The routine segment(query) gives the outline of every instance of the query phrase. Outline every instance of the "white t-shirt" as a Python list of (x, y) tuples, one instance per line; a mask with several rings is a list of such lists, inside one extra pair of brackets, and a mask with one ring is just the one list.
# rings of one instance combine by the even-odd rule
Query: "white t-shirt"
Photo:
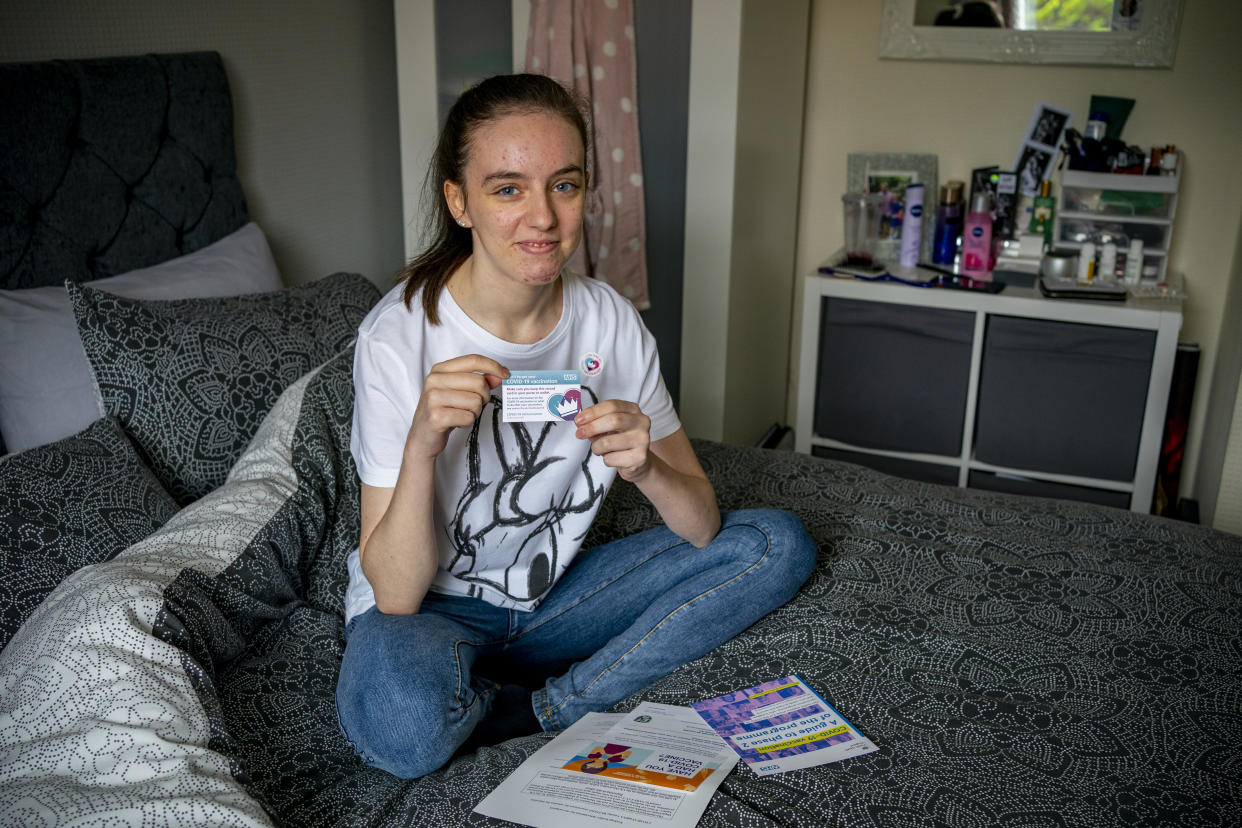
[[(497, 338), (472, 321), (444, 289), (439, 296), (440, 326), (427, 324), (419, 293), (408, 310), (402, 300), (403, 283), (392, 289), (371, 311), (360, 326), (354, 361), (355, 396), (351, 450), (362, 483), (388, 489), (396, 485), (406, 439), (425, 377), (437, 363), (472, 352), (487, 356), (512, 370), (579, 370), (583, 407), (608, 399), (634, 401), (650, 417), (652, 442), (674, 434), (681, 426), (661, 375), (655, 343), (632, 304), (605, 283), (565, 272), (561, 320), (549, 335), (535, 344), (516, 344)], [(500, 415), (500, 388), (496, 388), (472, 429), (455, 428), (435, 466), (434, 521), (440, 568), (431, 588), (439, 592), (477, 597), (502, 608), (534, 609), (574, 558), (617, 472), (590, 452), (590, 441), (577, 438), (572, 422), (504, 423)], [(350, 619), (376, 603), (355, 551), (350, 557), (345, 618)]]

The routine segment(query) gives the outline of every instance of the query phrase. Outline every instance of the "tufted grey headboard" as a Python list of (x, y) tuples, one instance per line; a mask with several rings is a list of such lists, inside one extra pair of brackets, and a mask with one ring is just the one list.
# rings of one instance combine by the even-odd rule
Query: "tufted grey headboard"
[(66, 279), (88, 281), (152, 265), (198, 249), (241, 227), (249, 218), (236, 170), (230, 89), (219, 54), (211, 52), (0, 64), (0, 288), (20, 288), (60, 284)]

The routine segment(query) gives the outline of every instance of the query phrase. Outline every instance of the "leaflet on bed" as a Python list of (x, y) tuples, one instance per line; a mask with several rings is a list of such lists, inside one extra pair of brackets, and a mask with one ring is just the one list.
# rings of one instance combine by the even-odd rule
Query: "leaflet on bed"
[(795, 674), (692, 704), (699, 714), (758, 775), (762, 776), (825, 764), (874, 752), (879, 749)]
[(737, 763), (737, 757), (690, 708), (644, 702), (626, 714), (588, 714), (530, 757), (474, 809), (479, 813), (542, 828), (583, 828), (591, 826), (665, 826), (669, 828), (689, 828), (697, 823), (716, 789)]

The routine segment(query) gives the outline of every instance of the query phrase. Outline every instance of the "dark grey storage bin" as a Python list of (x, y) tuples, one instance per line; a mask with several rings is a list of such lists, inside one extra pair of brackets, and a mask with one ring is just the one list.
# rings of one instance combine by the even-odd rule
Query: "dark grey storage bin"
[(968, 385), (974, 313), (826, 297), (822, 301), (814, 428), (817, 435), (862, 447), (952, 456), (960, 455)]
[(1090, 502), (1125, 509), (1130, 507), (1131, 495), (1126, 493), (1031, 479), (1019, 479), (1007, 476), (1003, 477), (990, 473), (973, 471), (969, 474), (968, 487), (994, 491)]
[(1156, 332), (990, 315), (986, 331), (979, 392), (975, 448), (976, 460), (1005, 467), (1122, 481), (1133, 479), (1155, 343)]
[(849, 462), (899, 477), (926, 482), (956, 486), (958, 482), (958, 468), (945, 465), (900, 458), (834, 449), (822, 446), (812, 446), (812, 455), (821, 457)]

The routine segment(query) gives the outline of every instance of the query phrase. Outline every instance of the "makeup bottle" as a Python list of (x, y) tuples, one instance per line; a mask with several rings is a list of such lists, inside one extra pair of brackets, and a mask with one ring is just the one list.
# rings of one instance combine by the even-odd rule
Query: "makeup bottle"
[(1162, 158), (1163, 149), (1158, 147), (1152, 147), (1149, 157), (1148, 163), (1148, 167), (1145, 174), (1150, 176), (1161, 175), (1160, 167)]
[(915, 267), (919, 260), (922, 237), (922, 224), (924, 193), (924, 185), (918, 182), (907, 185), (904, 196), (905, 200), (903, 225), (900, 246), (900, 266), (909, 268)]
[(1032, 215), (1029, 230), (1030, 234), (1043, 234), (1045, 250), (1052, 246), (1053, 221), (1056, 202), (1051, 193), (1051, 181), (1043, 180), (1040, 185), (1040, 192), (1033, 202)]
[(976, 193), (964, 225), (961, 247), (961, 273), (971, 278), (983, 280), (991, 280), (990, 270), (992, 225), (993, 221), (990, 210), (990, 196), (985, 192)]
[(1175, 145), (1168, 145), (1164, 150), (1161, 156), (1160, 163), (1161, 173), (1165, 175), (1177, 175), (1178, 157)]
[(1100, 250), (1099, 263), (1096, 275), (1101, 281), (1107, 282), (1111, 282), (1115, 280), (1116, 272), (1117, 246), (1114, 242), (1110, 241), (1103, 244)]
[(1082, 244), (1079, 255), (1077, 274), (1077, 281), (1081, 284), (1090, 284), (1095, 277), (1096, 267), (1096, 247), (1094, 242), (1088, 241)]
[(956, 260), (962, 229), (962, 197), (964, 182), (952, 179), (940, 187), (940, 204), (937, 213), (932, 256), (933, 263), (952, 266)]
[(1083, 133), (1083, 138), (1099, 141), (1103, 141), (1106, 135), (1108, 123), (1108, 118), (1107, 114), (1101, 111), (1093, 111), (1090, 115)]
[(1144, 244), (1142, 239), (1135, 238), (1131, 240), (1126, 257), (1124, 272), (1124, 280), (1126, 284), (1135, 285), (1140, 283), (1143, 264), (1143, 250)]

